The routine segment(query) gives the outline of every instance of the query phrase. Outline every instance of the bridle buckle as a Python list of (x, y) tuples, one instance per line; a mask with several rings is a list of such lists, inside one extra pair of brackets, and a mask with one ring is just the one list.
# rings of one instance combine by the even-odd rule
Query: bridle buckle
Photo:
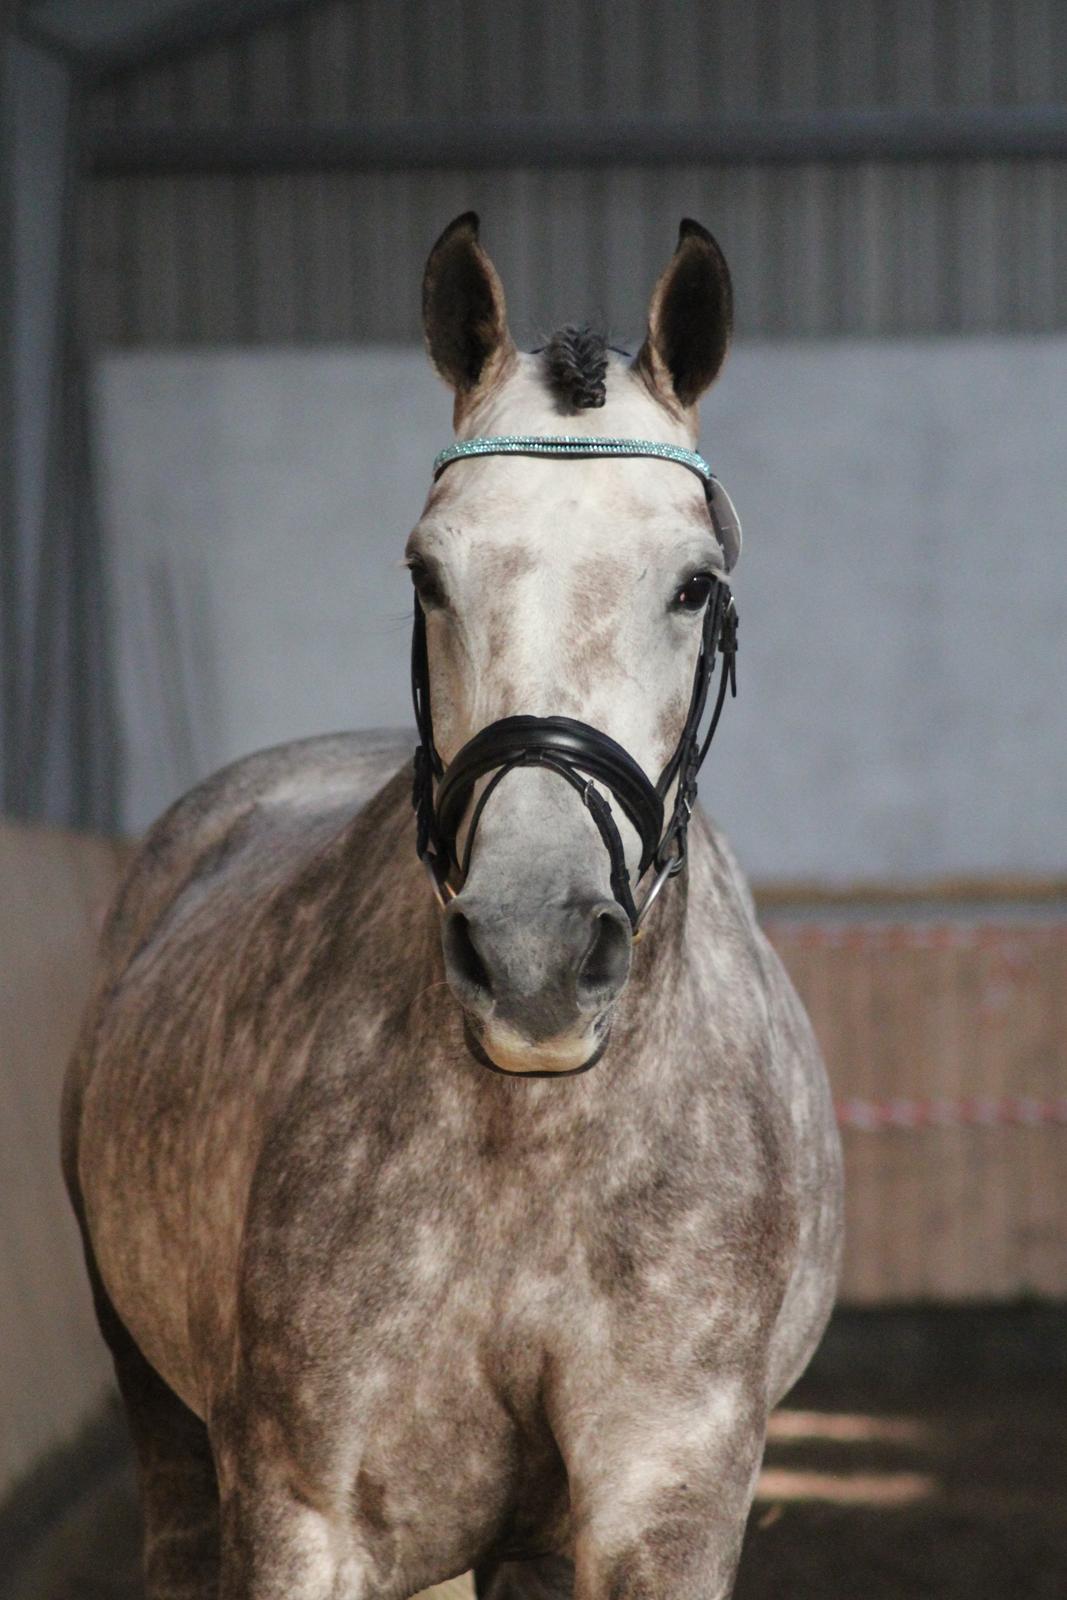
[(445, 878), (440, 877), (438, 872), (435, 858), (429, 855), (423, 855), (422, 861), (431, 885), (434, 897), (441, 911), (446, 911), (449, 903), (456, 896), (456, 892)]

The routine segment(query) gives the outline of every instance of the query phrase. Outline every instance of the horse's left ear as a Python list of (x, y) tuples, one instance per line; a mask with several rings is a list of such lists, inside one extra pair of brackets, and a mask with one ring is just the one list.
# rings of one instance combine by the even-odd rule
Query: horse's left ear
[(655, 395), (673, 410), (689, 410), (715, 379), (725, 359), (732, 331), (732, 284), (724, 255), (712, 235), (696, 221), (685, 219), (681, 222), (677, 250), (655, 287), (650, 304), (647, 335), (634, 363)]

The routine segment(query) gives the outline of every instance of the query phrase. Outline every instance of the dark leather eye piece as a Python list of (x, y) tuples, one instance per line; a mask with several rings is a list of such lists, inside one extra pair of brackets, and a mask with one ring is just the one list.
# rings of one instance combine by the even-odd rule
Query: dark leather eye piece
[(694, 573), (676, 593), (674, 601), (674, 609), (692, 613), (701, 611), (707, 603), (712, 591), (715, 580), (709, 573)]

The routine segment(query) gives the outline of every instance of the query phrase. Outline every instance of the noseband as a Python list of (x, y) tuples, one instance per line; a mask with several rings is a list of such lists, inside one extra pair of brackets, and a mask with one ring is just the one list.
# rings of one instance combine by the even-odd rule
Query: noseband
[[(623, 746), (598, 729), (567, 717), (513, 716), (496, 721), (474, 734), (445, 769), (434, 740), (424, 611), (415, 596), (411, 662), (413, 700), (419, 743), (416, 750), (413, 801), (417, 819), (417, 848), (442, 907), (457, 892), (448, 881), (454, 869), (461, 884), (468, 874), (476, 831), (487, 802), (505, 776), (518, 767), (542, 767), (559, 775), (582, 796), (610, 858), (612, 892), (629, 917), (635, 938), (662, 887), (685, 864), (688, 826), (697, 795), (697, 778), (719, 721), (728, 688), (736, 694), (737, 613), (728, 583), (716, 577), (706, 606), (689, 708), (679, 741), (655, 784)], [(488, 436), (457, 442), (440, 453), (433, 464), (435, 480), (453, 461), (473, 456), (513, 454), (567, 457), (653, 457), (683, 465), (701, 478), (727, 572), (733, 567), (740, 547), (740, 529), (733, 507), (702, 456), (674, 445), (652, 441), (584, 437)], [(611, 805), (596, 785), (609, 792), (638, 834), (642, 848), (635, 882), (654, 866), (656, 874), (639, 908), (635, 901), (621, 836)], [(490, 774), (472, 813), (462, 857), (458, 854), (457, 836), (478, 781)], [(700, 733), (717, 654), (723, 656), (718, 691), (706, 732)], [(666, 800), (672, 784), (676, 784), (672, 811), (666, 817)]]

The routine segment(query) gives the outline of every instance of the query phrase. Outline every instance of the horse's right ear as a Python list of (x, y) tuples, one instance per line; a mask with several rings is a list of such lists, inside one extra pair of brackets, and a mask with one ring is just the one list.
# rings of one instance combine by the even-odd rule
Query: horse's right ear
[(507, 326), (505, 301), (502, 286), (494, 266), (478, 242), (479, 218), (473, 211), (458, 216), (443, 232), (428, 257), (423, 284), (423, 320), (427, 348), (436, 371), (455, 390), (458, 406), (464, 398), (496, 382), (513, 360), (516, 351)]

